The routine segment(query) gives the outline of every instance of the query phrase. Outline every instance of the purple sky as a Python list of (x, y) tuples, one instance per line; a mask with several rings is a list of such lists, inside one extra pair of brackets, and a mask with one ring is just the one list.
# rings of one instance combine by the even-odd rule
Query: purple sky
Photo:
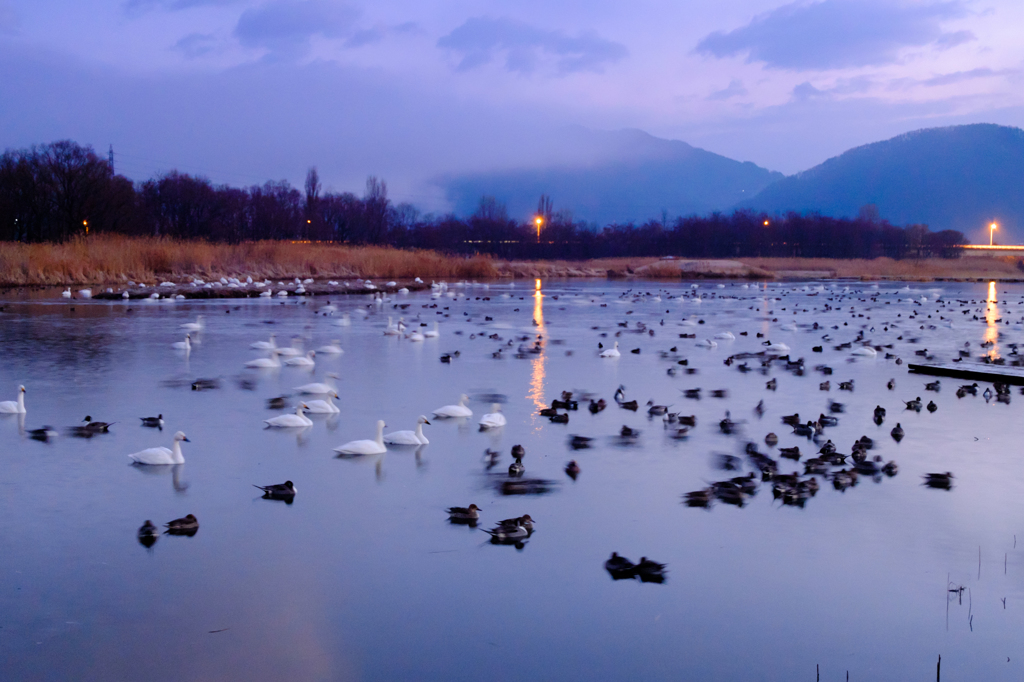
[(432, 179), (446, 173), (585, 160), (587, 153), (565, 141), (564, 126), (580, 125), (599, 130), (638, 128), (787, 173), (805, 169), (847, 149), (917, 128), (972, 122), (1024, 125), (1024, 43), (1020, 39), (1024, 5), (1018, 0), (966, 1), (830, 0), (788, 3), (771, 0), (508, 1), (448, 0), (349, 2), (321, 0), (0, 0), (0, 129), (4, 148), (70, 137), (104, 152), (113, 143), (119, 171), (138, 180), (174, 167), (240, 186), (283, 177), (299, 185), (308, 165), (317, 165), (328, 188), (361, 192), (367, 174), (384, 176), (395, 197), (431, 209), (445, 208)]

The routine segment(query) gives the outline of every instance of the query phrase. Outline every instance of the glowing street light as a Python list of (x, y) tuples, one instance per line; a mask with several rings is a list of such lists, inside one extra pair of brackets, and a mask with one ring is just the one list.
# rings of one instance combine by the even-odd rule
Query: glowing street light
[(996, 222), (992, 222), (989, 227), (990, 231), (990, 246), (993, 246), (994, 232), (998, 227)]
[(537, 232), (537, 241), (539, 244), (540, 238), (540, 232), (544, 221), (543, 216), (537, 215), (534, 220), (536, 226)]
[(769, 220), (765, 220), (763, 224), (765, 227), (769, 226)]

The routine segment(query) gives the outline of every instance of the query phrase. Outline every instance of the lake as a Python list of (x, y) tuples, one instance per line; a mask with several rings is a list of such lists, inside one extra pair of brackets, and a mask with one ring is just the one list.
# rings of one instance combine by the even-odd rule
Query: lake
[[(368, 296), (313, 299), (147, 302), (67, 301), (54, 292), (0, 294), (0, 400), (13, 400), (23, 383), (27, 415), (0, 415), (0, 648), (5, 680), (652, 680), (815, 680), (930, 680), (941, 653), (943, 679), (1019, 680), (1024, 674), (1024, 529), (1019, 390), (1012, 386), (1010, 401), (956, 393), (963, 381), (942, 378), (940, 392), (924, 390), (934, 378), (907, 373), (919, 350), (945, 363), (960, 355), (1012, 358), (1023, 338), (1024, 289), (1021, 285), (828, 282), (769, 283), (559, 281), (451, 285), (447, 292), (395, 295), (379, 306)], [(846, 405), (823, 435), (845, 454), (862, 435), (875, 441), (868, 455), (899, 464), (896, 476), (865, 476), (840, 492), (829, 473), (802, 507), (782, 504), (745, 451), (748, 442), (778, 462), (779, 473), (800, 472), (821, 445), (795, 434), (780, 418), (798, 411), (805, 421), (830, 412), (830, 400)], [(294, 387), (336, 374), (339, 414), (301, 430), (265, 428), (264, 420), (291, 411), (266, 407), (278, 395), (295, 406)], [(244, 369), (244, 362), (264, 356), (249, 345), (274, 333), (279, 345), (316, 349), (338, 338), (344, 355), (317, 354), (315, 368)], [(332, 449), (350, 440), (373, 438), (378, 418), (391, 430), (413, 429), (422, 414), (429, 446), (389, 448), (385, 455), (339, 458)], [(742, 506), (686, 507), (682, 495), (752, 471), (760, 484)], [(603, 565), (613, 551), (637, 562), (642, 555), (667, 565), (664, 583), (612, 579)], [(180, 429), (185, 463), (175, 467), (134, 467), (127, 454), (170, 443)], [(162, 524), (193, 513), (201, 525), (194, 537), (163, 535), (148, 549), (135, 535), (146, 519)], [(517, 545), (493, 544), (484, 530), (525, 513), (536, 521), (533, 535)], [(544, 480), (531, 494), (502, 494), (515, 444), (525, 447), (525, 478)], [(776, 361), (763, 373), (759, 357), (724, 364), (729, 355), (764, 352), (768, 340), (806, 361), (802, 374)], [(697, 420), (685, 439), (646, 411), (647, 400)], [(564, 390), (581, 402), (564, 425), (537, 414)], [(440, 336), (419, 342), (384, 334), (389, 317), (426, 332), (438, 321)], [(466, 393), (475, 416), (464, 421), (432, 419), (433, 411)], [(289, 481), (299, 490), (292, 503), (263, 498), (254, 486)], [(478, 527), (449, 523), (446, 508), (474, 503), (482, 510)], [(68, 434), (86, 415), (114, 425), (89, 439)], [(188, 355), (172, 348), (199, 314), (205, 323)], [(508, 425), (481, 433), (476, 422), (499, 401)], [(926, 473), (953, 472), (951, 491), (923, 486)], [(27, 436), (45, 424), (61, 433), (46, 443)], [(621, 384), (638, 411), (618, 407), (612, 395)], [(852, 355), (863, 340), (882, 348), (875, 358)], [(779, 447), (800, 447), (801, 463), (779, 458)], [(571, 434), (594, 438), (589, 449), (570, 449)], [(607, 409), (592, 415), (585, 394), (608, 401)], [(161, 414), (164, 430), (142, 427), (140, 418)], [(718, 425), (728, 411), (737, 431), (729, 436)], [(918, 396), (937, 411), (905, 409)], [(723, 455), (735, 456), (739, 470), (722, 471)], [(571, 459), (582, 469), (574, 481), (563, 471)], [(876, 404), (888, 411), (881, 426), (871, 419)], [(889, 436), (898, 421), (907, 434), (900, 443)], [(621, 358), (597, 355), (617, 342)], [(696, 345), (728, 331), (713, 349)], [(488, 470), (486, 449), (501, 456)], [(192, 390), (201, 377), (217, 387)], [(624, 425), (640, 435), (622, 439)]]

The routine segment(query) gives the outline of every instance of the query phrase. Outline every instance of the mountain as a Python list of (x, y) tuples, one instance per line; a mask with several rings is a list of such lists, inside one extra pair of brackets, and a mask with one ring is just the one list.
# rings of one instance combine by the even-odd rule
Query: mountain
[(567, 161), (557, 164), (446, 177), (437, 181), (458, 215), (467, 216), (476, 211), (482, 196), (492, 196), (506, 205), (512, 219), (526, 219), (535, 212), (542, 193), (550, 196), (555, 211), (569, 210), (574, 218), (600, 224), (661, 219), (664, 212), (673, 217), (727, 210), (784, 176), (748, 162), (739, 162), (678, 141), (657, 138), (639, 130), (604, 132), (573, 128), (565, 131), (557, 147)]
[(740, 202), (740, 207), (770, 212), (815, 211), (828, 215), (854, 217), (864, 205), (875, 204), (879, 216), (895, 224), (926, 223), (932, 230), (953, 229), (963, 232), (971, 242), (982, 243), (988, 239), (987, 227), (994, 219), (1000, 226), (996, 234), (997, 243), (1015, 244), (1024, 239), (1024, 130), (990, 124), (960, 126), (919, 130), (887, 140), (854, 148), (815, 167), (774, 183), (749, 200)]

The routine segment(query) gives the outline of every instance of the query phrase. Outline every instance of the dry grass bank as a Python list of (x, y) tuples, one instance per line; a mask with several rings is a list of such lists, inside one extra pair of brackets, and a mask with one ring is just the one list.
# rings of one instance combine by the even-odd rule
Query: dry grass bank
[(745, 258), (737, 259), (746, 264), (785, 277), (787, 273), (806, 272), (828, 272), (833, 277), (846, 277), (866, 279), (885, 279), (915, 281), (931, 281), (939, 279), (954, 279), (1024, 280), (1024, 272), (1017, 268), (1018, 259), (1011, 256), (996, 257), (984, 256), (966, 256), (954, 259), (893, 260), (889, 258), (864, 259)]
[(415, 277), (456, 279), (467, 278), (483, 279), (497, 277), (499, 273), (494, 262), (488, 257), (461, 258), (431, 251), (405, 250), (383, 247), (359, 247), (268, 241), (232, 245), (153, 238), (131, 238), (115, 236), (99, 236), (57, 244), (0, 243), (0, 285), (49, 285), (110, 284), (131, 280), (140, 282), (196, 276), (206, 279), (225, 276), (264, 278), (306, 277), (333, 278), (411, 278)]

